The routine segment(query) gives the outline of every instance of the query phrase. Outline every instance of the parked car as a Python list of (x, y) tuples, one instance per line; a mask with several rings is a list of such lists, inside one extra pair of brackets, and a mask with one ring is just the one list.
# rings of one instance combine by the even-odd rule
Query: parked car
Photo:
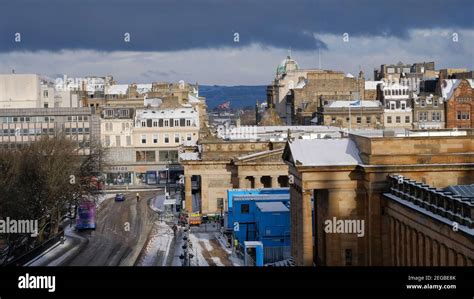
[(116, 201), (124, 201), (125, 199), (125, 195), (122, 193), (118, 193), (117, 195), (116, 193), (115, 200)]

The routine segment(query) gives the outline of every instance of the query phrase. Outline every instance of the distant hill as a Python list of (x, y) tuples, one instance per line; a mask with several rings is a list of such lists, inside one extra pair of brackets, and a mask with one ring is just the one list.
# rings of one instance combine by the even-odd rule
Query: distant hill
[(208, 108), (212, 109), (224, 102), (229, 101), (231, 102), (230, 107), (233, 109), (238, 108), (242, 108), (248, 106), (254, 106), (258, 98), (260, 104), (266, 100), (266, 86), (233, 86), (203, 85), (199, 85), (199, 95), (205, 97)]

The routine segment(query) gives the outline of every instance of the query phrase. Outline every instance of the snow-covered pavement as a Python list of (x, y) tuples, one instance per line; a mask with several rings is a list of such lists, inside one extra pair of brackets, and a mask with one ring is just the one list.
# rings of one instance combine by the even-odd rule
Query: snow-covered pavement
[[(191, 266), (243, 266), (243, 261), (238, 258), (233, 254), (232, 249), (226, 247), (219, 232), (193, 232), (194, 227), (192, 227), (189, 236), (192, 246), (189, 250), (194, 256), (191, 260)], [(182, 266), (182, 261), (179, 257), (183, 252), (182, 246), (186, 243), (183, 239), (184, 234), (180, 234), (177, 239), (172, 266)]]
[(136, 264), (138, 266), (167, 266), (167, 262), (171, 247), (172, 242), (174, 237), (172, 229), (166, 223), (156, 221), (149, 238), (143, 250), (140, 255)]

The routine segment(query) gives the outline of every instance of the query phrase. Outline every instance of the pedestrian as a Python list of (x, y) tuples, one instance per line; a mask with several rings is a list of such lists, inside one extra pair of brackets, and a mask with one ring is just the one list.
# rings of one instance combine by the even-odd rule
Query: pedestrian
[(140, 195), (137, 191), (136, 196), (137, 201), (138, 203), (140, 199)]

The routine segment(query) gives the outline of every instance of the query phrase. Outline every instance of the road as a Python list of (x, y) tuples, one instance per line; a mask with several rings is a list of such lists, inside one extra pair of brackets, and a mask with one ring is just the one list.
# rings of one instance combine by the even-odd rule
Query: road
[(61, 266), (133, 266), (146, 242), (154, 223), (157, 219), (156, 213), (149, 208), (147, 202), (157, 194), (164, 193), (161, 191), (140, 191), (140, 201), (138, 204), (135, 196), (136, 192), (131, 192), (125, 193), (126, 200), (122, 202), (115, 202), (113, 198), (103, 202), (96, 215), (96, 230), (79, 232), (80, 235), (87, 238), (88, 242), (73, 256), (62, 263)]

